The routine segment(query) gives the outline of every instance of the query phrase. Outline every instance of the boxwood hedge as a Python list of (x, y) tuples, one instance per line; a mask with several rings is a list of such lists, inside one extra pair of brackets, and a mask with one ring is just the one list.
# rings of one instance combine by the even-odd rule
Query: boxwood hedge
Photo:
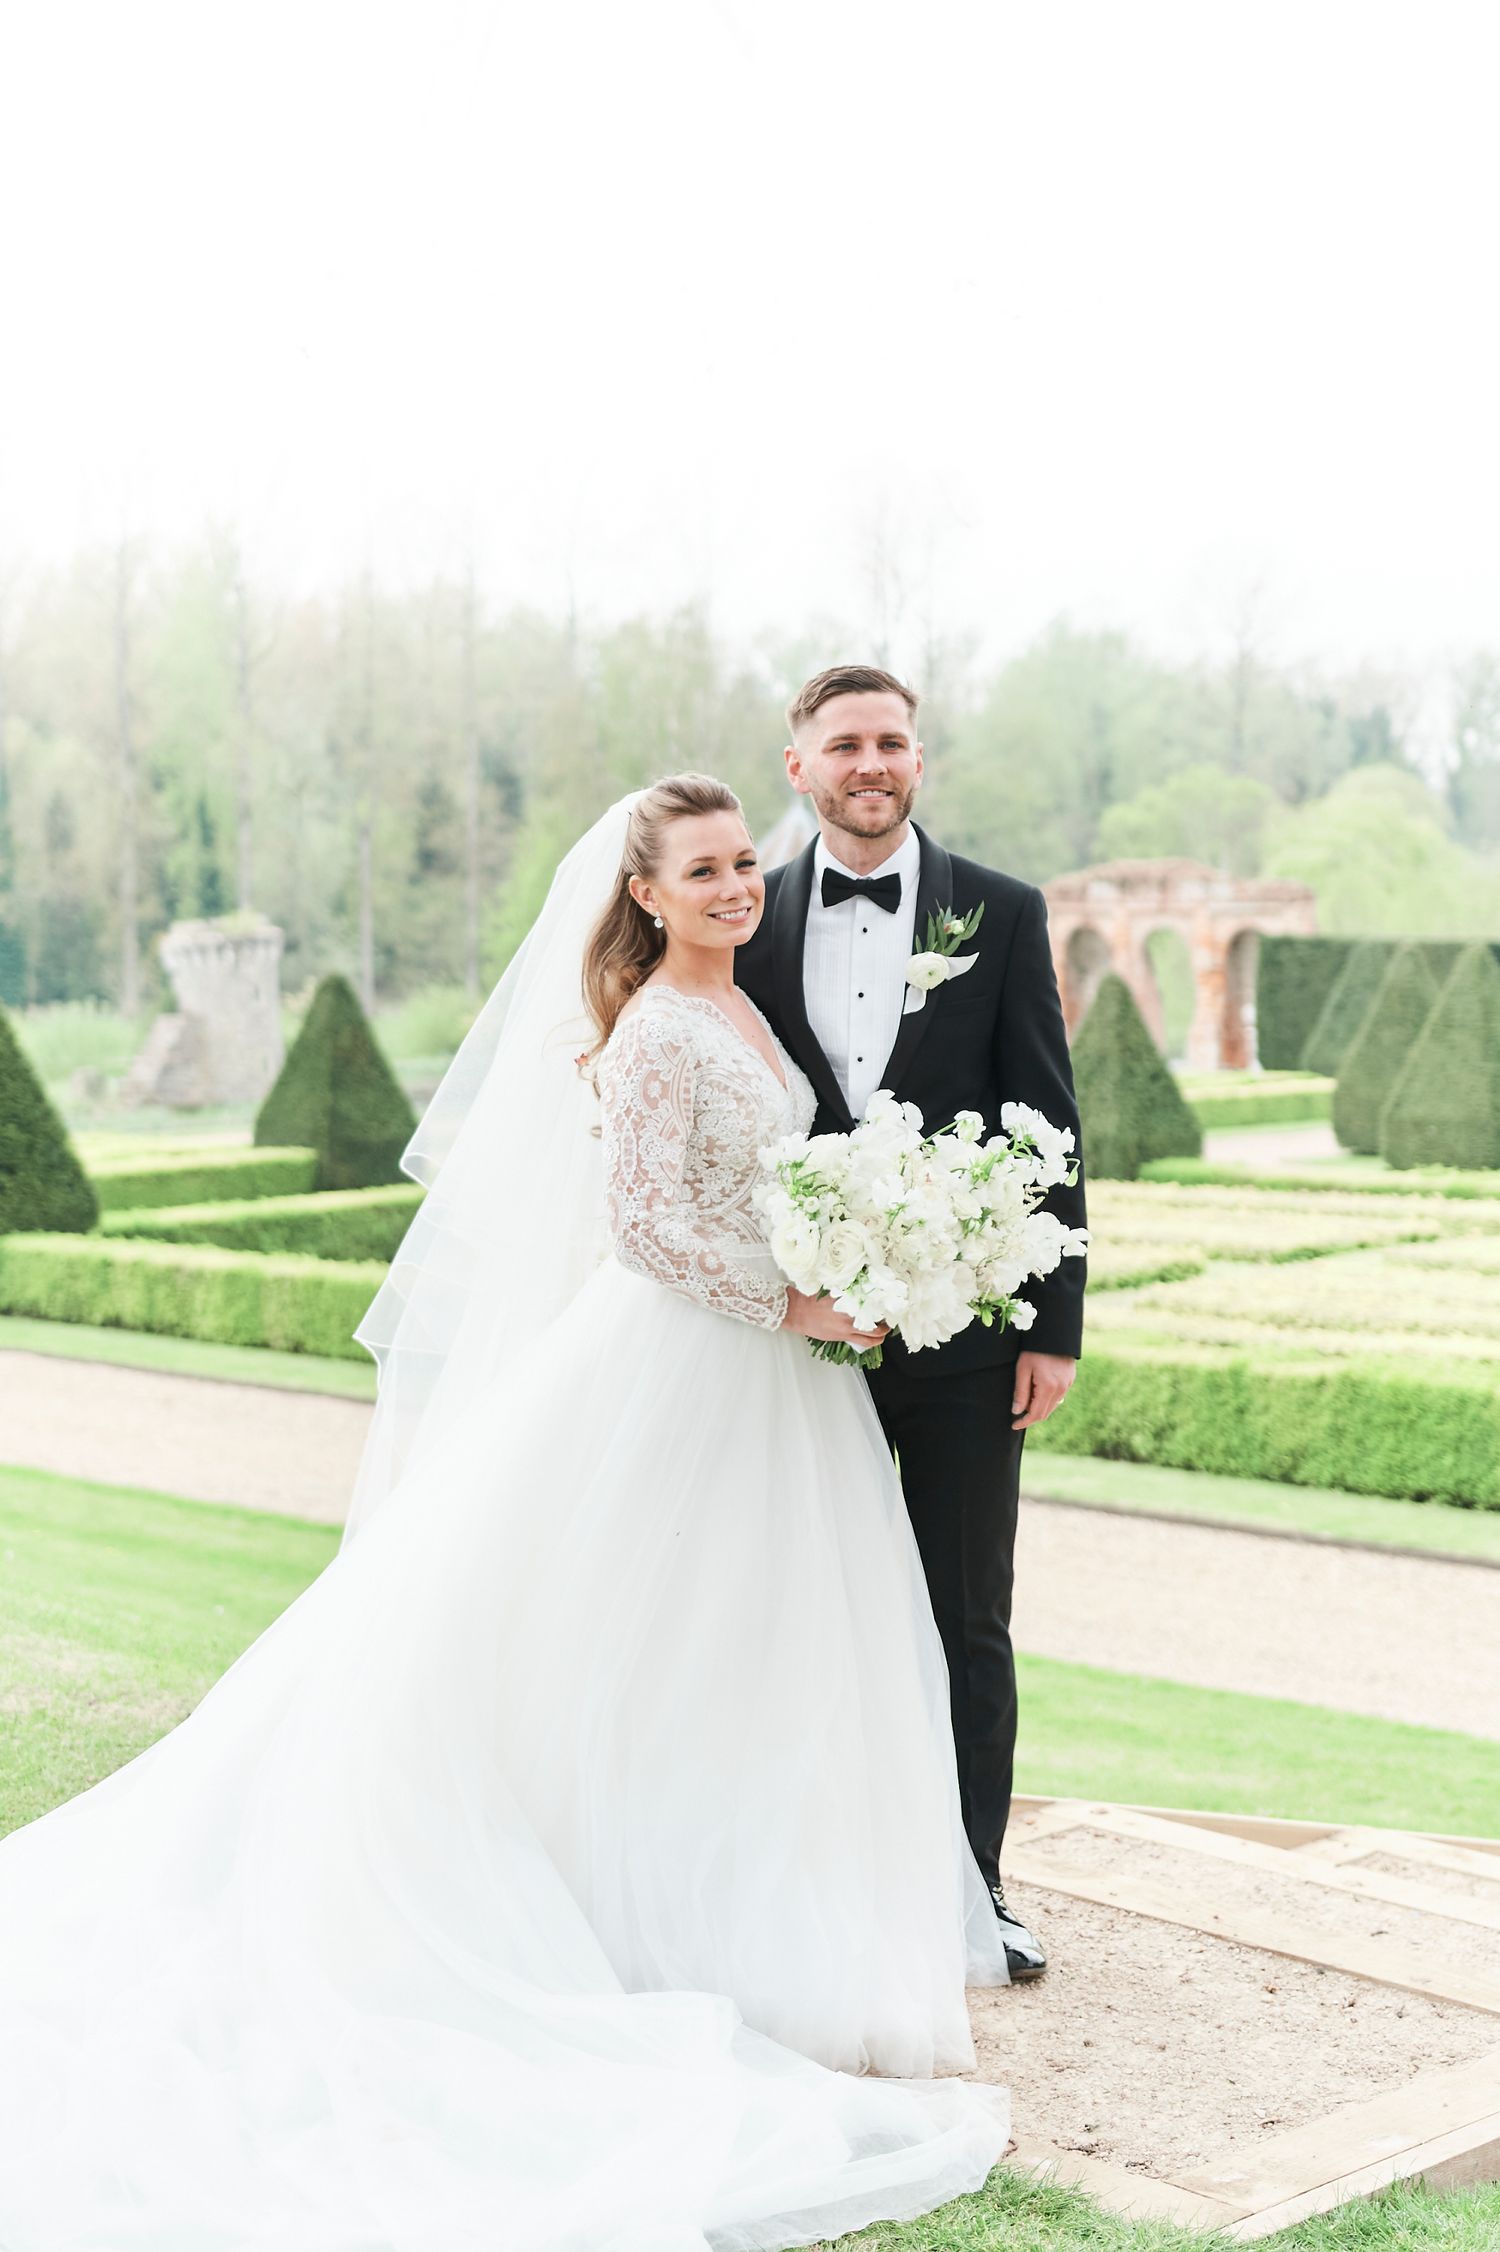
[(1380, 1153), (1397, 1169), (1438, 1162), (1466, 1169), (1500, 1169), (1500, 969), (1488, 945), (1476, 944), (1464, 950), (1448, 976), (1380, 1111)]
[(330, 1261), (291, 1253), (267, 1254), (204, 1246), (57, 1234), (0, 1237), (0, 1312), (357, 1360), (368, 1358), (352, 1334), (387, 1272), (383, 1263)]
[(107, 1211), (305, 1194), (315, 1187), (317, 1151), (301, 1148), (268, 1148), (259, 1150), (231, 1149), (219, 1156), (200, 1151), (180, 1156), (157, 1156), (147, 1163), (139, 1158), (121, 1158), (90, 1164), (89, 1172), (101, 1213)]
[(1270, 1070), (1299, 1068), (1308, 1036), (1355, 941), (1344, 937), (1261, 934), (1257, 951), (1256, 994), (1257, 1051), (1261, 1064)]
[(1087, 1347), (1063, 1410), (1028, 1433), (1028, 1445), (1125, 1460), (1470, 1507), (1500, 1508), (1500, 1396), (1491, 1371), (1469, 1378), (1431, 1366), (1360, 1359), (1336, 1362), (1113, 1339)]
[(415, 1183), (361, 1190), (321, 1192), (305, 1196), (265, 1197), (248, 1201), (211, 1202), (110, 1212), (102, 1218), (101, 1232), (114, 1237), (189, 1243), (206, 1243), (259, 1252), (301, 1252), (327, 1260), (392, 1260), (424, 1192)]

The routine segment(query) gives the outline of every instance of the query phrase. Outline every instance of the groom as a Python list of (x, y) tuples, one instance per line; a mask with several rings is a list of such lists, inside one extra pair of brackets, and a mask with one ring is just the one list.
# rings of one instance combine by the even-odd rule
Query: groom
[[(848, 1130), (880, 1086), (917, 1105), (930, 1131), (973, 1109), (997, 1132), (1003, 1102), (1020, 1101), (1081, 1138), (1043, 896), (1033, 885), (950, 854), (909, 818), (924, 774), (915, 694), (894, 676), (870, 666), (837, 666), (808, 681), (788, 708), (787, 776), (814, 803), (821, 833), (796, 860), (768, 874), (764, 919), (737, 959), (736, 975), (810, 1078), (819, 1098), (815, 1132)], [(1074, 1256), (1024, 1293), (1037, 1312), (1029, 1332), (972, 1326), (945, 1346), (910, 1354), (893, 1339), (867, 1382), (901, 1478), (946, 1655), (965, 1829), (994, 1900), (1013, 1979), (1040, 1976), (1047, 1959), (1035, 1936), (1006, 1906), (998, 1862), (1010, 1805), (1017, 1712), (1010, 1621), (1020, 1465), (1025, 1429), (1051, 1416), (1071, 1386), (1080, 1349), (1085, 1260)], [(982, 908), (982, 919), (954, 957), (973, 966), (924, 994), (904, 976), (912, 953), (924, 949), (929, 916)], [(1045, 1205), (1072, 1227), (1086, 1223), (1081, 1172), (1077, 1187), (1050, 1190)]]

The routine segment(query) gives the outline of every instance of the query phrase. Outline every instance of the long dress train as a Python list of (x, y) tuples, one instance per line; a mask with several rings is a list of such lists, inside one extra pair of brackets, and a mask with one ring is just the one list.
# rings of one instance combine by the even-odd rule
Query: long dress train
[(782, 1051), (785, 1085), (715, 1004), (653, 987), (617, 1030), (600, 1075), (614, 1250), (557, 1322), (509, 1348), (377, 1516), (170, 1734), (112, 1777), (0, 1844), (0, 2247), (9, 2252), (731, 2252), (800, 2243), (925, 2210), (979, 2184), (1008, 2139), (1005, 2093), (941, 2075), (972, 2065), (964, 1980), (1005, 1978), (991, 1908), (961, 1830), (941, 1651), (897, 1482), (861, 1378), (817, 1362), (779, 1323), (783, 1300), (749, 1203), (758, 1147), (811, 1121), (812, 1091)]

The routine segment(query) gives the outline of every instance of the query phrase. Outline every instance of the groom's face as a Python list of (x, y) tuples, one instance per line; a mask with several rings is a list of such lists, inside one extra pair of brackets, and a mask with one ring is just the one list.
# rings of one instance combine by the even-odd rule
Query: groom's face
[(892, 692), (865, 692), (832, 697), (801, 725), (785, 759), (792, 786), (811, 797), (823, 820), (835, 829), (864, 838), (882, 838), (902, 828), (909, 818), (922, 779), (923, 751), (904, 700)]

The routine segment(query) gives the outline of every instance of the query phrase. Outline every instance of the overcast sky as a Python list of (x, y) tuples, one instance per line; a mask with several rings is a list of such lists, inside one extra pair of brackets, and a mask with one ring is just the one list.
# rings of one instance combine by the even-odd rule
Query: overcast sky
[(475, 551), (492, 594), (607, 617), (699, 596), (731, 636), (828, 614), (870, 624), (869, 561), (883, 539), (908, 596), (896, 649), (912, 648), (925, 615), (1009, 649), (1055, 614), (1130, 626), (1175, 651), (1214, 647), (1254, 584), (1278, 654), (1425, 665), (1500, 633), (1497, 12), (1488, 0), (1053, 0), (536, 0), (525, 8), (479, 0), (0, 1), (0, 554), (57, 553), (120, 525), (186, 539), (214, 512), (239, 518), (258, 566), (301, 586), (361, 565), (399, 582)]

